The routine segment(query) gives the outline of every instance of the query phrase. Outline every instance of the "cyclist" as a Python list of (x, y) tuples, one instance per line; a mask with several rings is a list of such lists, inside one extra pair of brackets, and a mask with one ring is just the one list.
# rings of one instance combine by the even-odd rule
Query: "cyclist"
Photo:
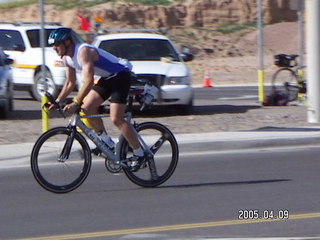
[[(65, 106), (63, 110), (72, 113), (81, 106), (81, 108), (85, 114), (97, 114), (99, 106), (110, 97), (110, 118), (113, 124), (117, 127), (133, 149), (133, 156), (128, 159), (132, 164), (128, 166), (132, 172), (138, 170), (145, 160), (144, 153), (134, 132), (130, 125), (125, 121), (124, 116), (127, 98), (130, 87), (132, 66), (130, 62), (124, 59), (120, 59), (105, 51), (85, 43), (79, 43), (77, 34), (70, 28), (57, 28), (51, 32), (48, 39), (48, 43), (63, 60), (66, 67), (66, 73), (67, 79), (60, 93), (57, 98), (57, 102), (62, 102), (74, 89), (76, 82), (76, 71), (82, 71), (83, 84), (77, 94), (73, 99), (73, 102)], [(107, 145), (112, 148), (114, 144), (106, 132), (103, 122), (101, 118), (90, 118), (89, 121), (96, 132)], [(94, 75), (101, 77), (98, 82), (94, 85)], [(55, 107), (51, 104), (50, 108)]]

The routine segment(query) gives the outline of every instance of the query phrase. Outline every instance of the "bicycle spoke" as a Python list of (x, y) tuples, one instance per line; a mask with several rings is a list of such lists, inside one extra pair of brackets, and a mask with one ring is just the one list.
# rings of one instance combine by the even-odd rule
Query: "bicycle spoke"
[(153, 145), (153, 146), (150, 147), (150, 151), (154, 154), (157, 152), (168, 138), (167, 138), (164, 133)]
[[(143, 146), (147, 145), (150, 151), (147, 155), (147, 168), (145, 168), (143, 164), (142, 167), (136, 171), (132, 172), (128, 169), (124, 168), (123, 170), (130, 180), (136, 184), (146, 187), (153, 187), (163, 183), (170, 178), (174, 171), (176, 167), (178, 160), (179, 155), (178, 152), (178, 146), (176, 141), (172, 133), (164, 126), (158, 123), (154, 122), (147, 122), (141, 124), (137, 126), (137, 130), (140, 136), (145, 144)], [(121, 159), (125, 159), (132, 156), (132, 152), (128, 149), (128, 142), (122, 137), (120, 144), (120, 155)]]
[(149, 165), (149, 169), (151, 177), (151, 180), (155, 181), (159, 179), (159, 175), (158, 175), (156, 166), (154, 160), (154, 158), (152, 158), (148, 160)]
[(65, 193), (75, 189), (81, 185), (89, 173), (91, 164), (91, 154), (90, 149), (84, 137), (78, 133), (70, 133), (69, 128), (54, 128), (45, 133), (39, 138), (34, 147), (31, 156), (31, 167), (34, 176), (40, 185), (47, 190), (56, 193)]

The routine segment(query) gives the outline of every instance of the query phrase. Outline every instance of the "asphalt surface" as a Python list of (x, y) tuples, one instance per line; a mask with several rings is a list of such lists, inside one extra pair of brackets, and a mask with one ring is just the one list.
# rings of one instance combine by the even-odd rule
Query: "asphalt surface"
[[(196, 204), (201, 206), (211, 203), (204, 196), (208, 196), (208, 192), (212, 193), (214, 203), (223, 203), (225, 208), (218, 208), (222, 213), (223, 219), (231, 219), (237, 211), (232, 209), (232, 215), (226, 217), (226, 210), (233, 206), (237, 209), (265, 209), (265, 202), (280, 203), (290, 210), (290, 217), (310, 216), (310, 211), (315, 211), (317, 187), (314, 173), (318, 169), (314, 163), (313, 159), (309, 159), (307, 153), (312, 152), (315, 157), (320, 143), (320, 129), (318, 124), (310, 124), (307, 119), (307, 109), (302, 103), (296, 103), (283, 107), (264, 107), (255, 100), (254, 96), (237, 97), (231, 96), (227, 100), (224, 93), (221, 98), (210, 100), (206, 97), (198, 99), (195, 103), (195, 107), (191, 114), (176, 114), (173, 109), (163, 112), (137, 114), (135, 119), (139, 122), (152, 120), (161, 122), (169, 127), (174, 133), (178, 141), (181, 155), (191, 162), (195, 162), (190, 172), (185, 172), (189, 165), (181, 165), (175, 179), (179, 179), (178, 188), (173, 190), (187, 194), (188, 198), (179, 195), (179, 199), (190, 199), (190, 203), (184, 205), (186, 209), (192, 209), (195, 204), (190, 197), (190, 192), (194, 193), (195, 199), (203, 199), (203, 203), (197, 200)], [(16, 99), (16, 111), (9, 120), (1, 121), (0, 146), (0, 168), (5, 174), (14, 168), (22, 166), (29, 167), (30, 155), (34, 143), (41, 133), (41, 119), (36, 105), (30, 110), (24, 106), (30, 100)], [(248, 161), (248, 166), (241, 166), (248, 171), (244, 171), (242, 177), (235, 174), (240, 172), (238, 168), (231, 168), (234, 172), (216, 170), (217, 162), (205, 156), (212, 154), (223, 155), (218, 152), (225, 152), (234, 159), (232, 150), (239, 156), (243, 155), (241, 161)], [(44, 199), (39, 200), (37, 195), (30, 194), (30, 198), (13, 197), (19, 204), (11, 200), (7, 201), (12, 205), (21, 207), (29, 201), (32, 206), (38, 201), (46, 203), (39, 205), (46, 209), (36, 208), (40, 216), (51, 207), (56, 212), (56, 199), (44, 194)], [(297, 229), (302, 236), (301, 230), (313, 233), (318, 220), (312, 218), (310, 222), (300, 222), (290, 221), (287, 229), (276, 221), (272, 232), (277, 236), (283, 228), (292, 236), (292, 228)], [(102, 192), (111, 187), (89, 181), (85, 183), (103, 191), (89, 191), (89, 201), (93, 201), (93, 194), (97, 193), (99, 200), (102, 199), (101, 208), (107, 213), (105, 198), (110, 192)], [(109, 195), (107, 207), (117, 209), (118, 203), (115, 199), (127, 199), (122, 193), (131, 194), (126, 184), (123, 191), (117, 186), (111, 199)], [(242, 187), (248, 185), (248, 179), (269, 179), (278, 181), (280, 175), (282, 184), (268, 185), (260, 185), (250, 184), (250, 188), (246, 189)], [(19, 189), (27, 191), (24, 180), (17, 179), (14, 174), (14, 181), (6, 180), (15, 183), (15, 187), (8, 187), (16, 194), (20, 193)], [(58, 117), (53, 114), (49, 126), (64, 125), (69, 121)], [(79, 202), (79, 194), (69, 195), (70, 205), (66, 200), (64, 195), (64, 205), (68, 208), (75, 200)], [(200, 158), (214, 165), (214, 168), (203, 171), (203, 165), (197, 163)], [(203, 187), (210, 186), (230, 186), (227, 188), (217, 188), (213, 192)], [(253, 226), (255, 230), (268, 232), (271, 224), (267, 225), (260, 228)], [(285, 147), (300, 149), (292, 153), (292, 159), (288, 154)], [(23, 208), (29, 224), (31, 225), (28, 208)], [(62, 222), (49, 220), (50, 230), (57, 234), (52, 227), (52, 222), (60, 224)], [(179, 200), (171, 200), (179, 205), (176, 212), (181, 212)], [(250, 149), (266, 149), (266, 151), (253, 151), (248, 155)], [(230, 161), (222, 159), (222, 163), (230, 167)], [(226, 236), (230, 236), (230, 226), (226, 226)], [(137, 199), (141, 202), (140, 198), (145, 196), (137, 191)], [(215, 174), (221, 174), (219, 178), (209, 181)], [(20, 222), (25, 222), (18, 208)], [(153, 204), (150, 208), (144, 211), (150, 212), (155, 209)], [(252, 160), (247, 160), (249, 155), (254, 156), (254, 165)], [(292, 172), (287, 170), (286, 166), (294, 167)], [(172, 194), (160, 194), (166, 199)], [(302, 169), (300, 159), (306, 160)], [(99, 182), (107, 182), (103, 173), (103, 180), (98, 179)], [(212, 204), (207, 207), (202, 207), (206, 213)], [(203, 89), (199, 94), (207, 94), (207, 90)], [(292, 164), (292, 160), (296, 156), (297, 160), (296, 164)], [(243, 232), (247, 232), (249, 227), (243, 226)], [(157, 192), (152, 199), (159, 199)], [(225, 193), (230, 193), (233, 197), (226, 197)], [(296, 206), (308, 206), (302, 210)], [(216, 235), (223, 229), (214, 230)], [(12, 170), (24, 172), (23, 168)], [(241, 226), (236, 226), (234, 235)], [(172, 191), (171, 186), (163, 190)], [(202, 186), (197, 188), (193, 189), (189, 186)], [(270, 152), (277, 158), (269, 157)], [(85, 185), (80, 190), (80, 195), (85, 188)], [(48, 199), (52, 200), (53, 204), (48, 204)], [(6, 208), (9, 216), (11, 208)], [(287, 238), (291, 239), (310, 239), (308, 238)], [(46, 229), (38, 228), (48, 234)], [(274, 192), (277, 186), (280, 192)], [(82, 205), (87, 206), (88, 199)], [(296, 202), (299, 198), (303, 204)], [(262, 157), (264, 153), (268, 153), (266, 157)], [(32, 190), (38, 191), (33, 185)], [(103, 219), (96, 222), (104, 223)], [(305, 153), (300, 153), (301, 147)], [(255, 198), (249, 198), (251, 193)], [(261, 168), (263, 173), (268, 175), (261, 175)], [(193, 182), (187, 186), (188, 181)], [(199, 155), (192, 154), (196, 151)], [(289, 207), (288, 202), (293, 203)], [(79, 216), (77, 219), (84, 220)], [(303, 176), (300, 171), (305, 172)], [(185, 191), (186, 186), (190, 188)], [(239, 190), (238, 194), (234, 189)], [(289, 181), (284, 179), (294, 179)], [(300, 191), (305, 190), (305, 194)], [(300, 186), (301, 190), (296, 187)], [(202, 229), (199, 230), (203, 234)]]

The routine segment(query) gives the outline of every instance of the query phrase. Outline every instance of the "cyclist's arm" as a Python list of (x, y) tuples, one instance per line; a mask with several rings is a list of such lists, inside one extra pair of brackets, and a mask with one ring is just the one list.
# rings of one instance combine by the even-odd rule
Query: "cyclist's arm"
[(67, 66), (66, 69), (66, 77), (67, 79), (58, 97), (57, 98), (60, 102), (64, 100), (73, 90), (76, 84), (76, 71), (74, 68)]
[(80, 50), (78, 57), (79, 63), (80, 63), (82, 67), (82, 71), (83, 83), (76, 97), (75, 96), (77, 103), (82, 103), (84, 99), (91, 89), (93, 85), (94, 79), (94, 62), (96, 57), (96, 52), (91, 51), (90, 48), (85, 47)]

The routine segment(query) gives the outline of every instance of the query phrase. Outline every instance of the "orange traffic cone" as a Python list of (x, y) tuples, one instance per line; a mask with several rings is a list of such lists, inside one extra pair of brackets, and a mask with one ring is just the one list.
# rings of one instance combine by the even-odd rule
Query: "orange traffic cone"
[(211, 82), (210, 73), (208, 69), (205, 69), (204, 74), (204, 80), (203, 87), (212, 87)]

